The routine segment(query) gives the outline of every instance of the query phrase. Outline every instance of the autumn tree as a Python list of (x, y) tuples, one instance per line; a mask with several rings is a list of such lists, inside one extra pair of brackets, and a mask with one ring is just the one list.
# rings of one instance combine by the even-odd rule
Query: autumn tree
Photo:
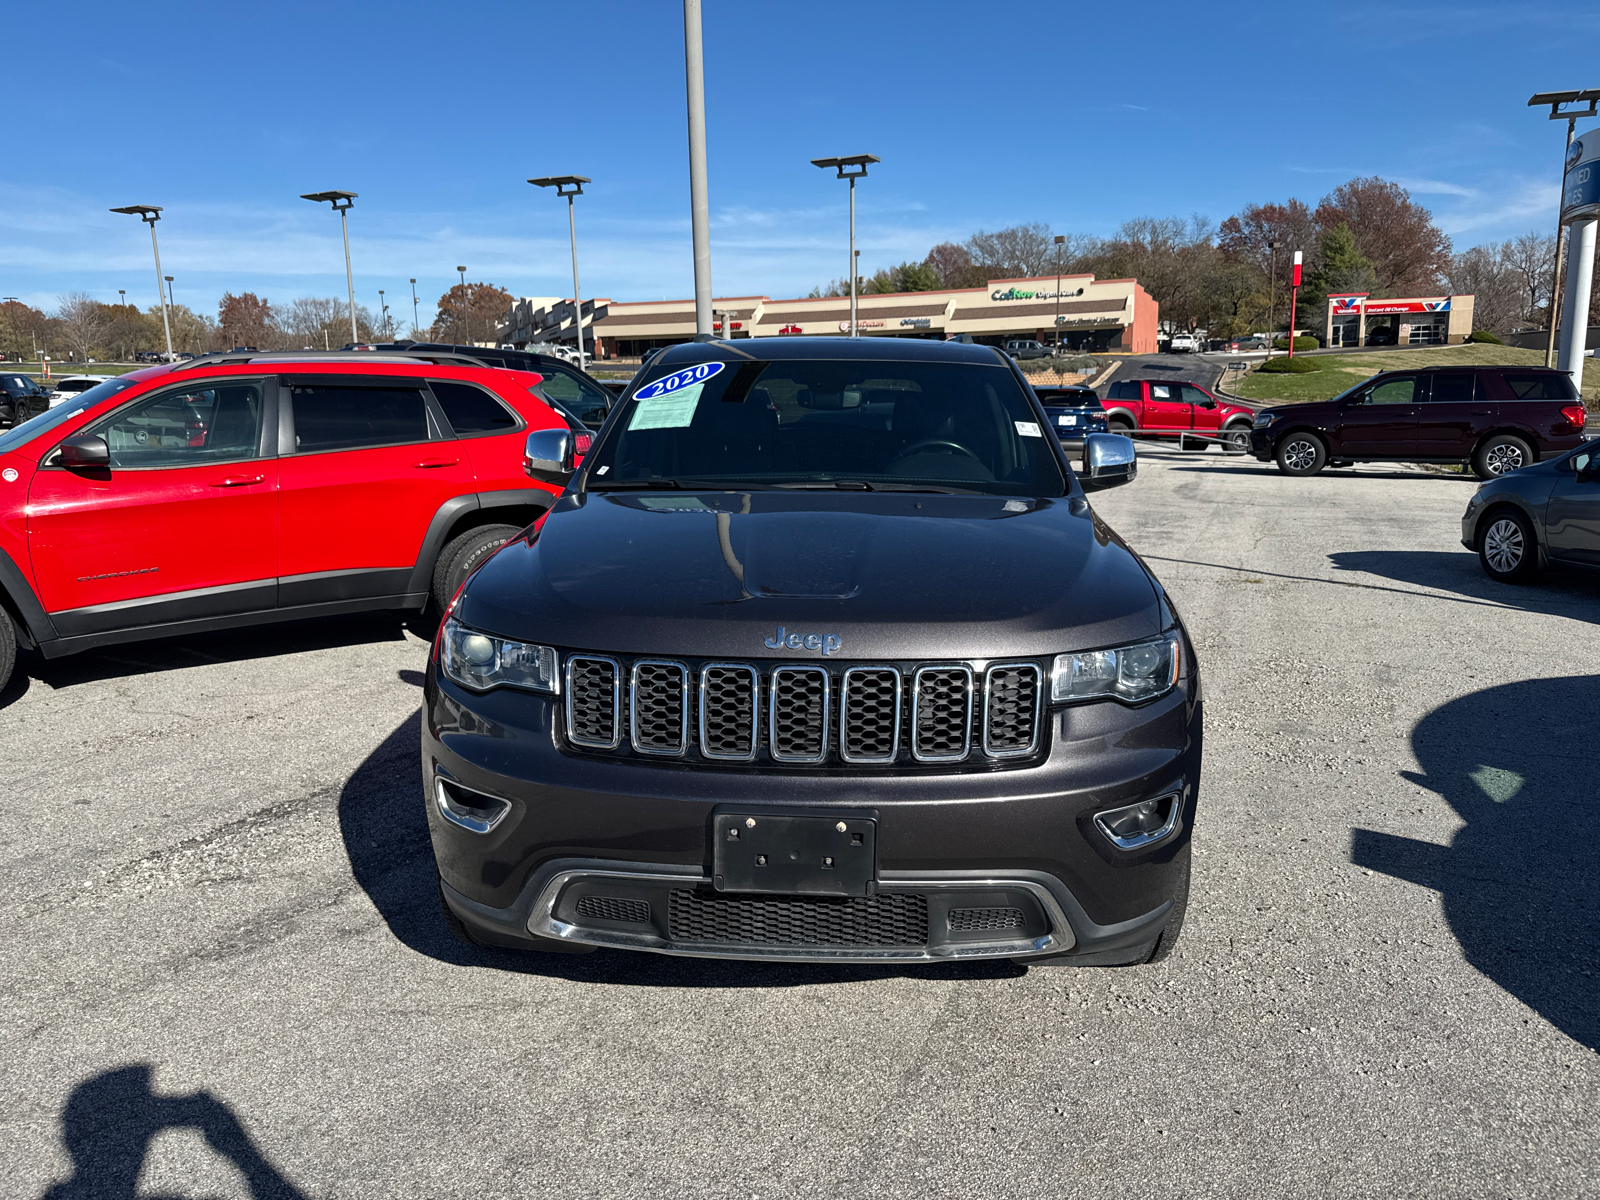
[(0, 302), (0, 352), (15, 360), (27, 359), (36, 356), (37, 349), (45, 344), (43, 340), (50, 321), (44, 312), (16, 300)]
[(456, 285), (439, 298), (436, 315), (430, 335), (435, 340), (459, 344), (490, 343), (495, 342), (498, 328), (507, 323), (513, 302), (511, 293), (492, 284), (477, 282)]
[(1376, 177), (1358, 177), (1339, 186), (1321, 200), (1314, 214), (1318, 227), (1325, 232), (1346, 225), (1360, 254), (1371, 266), (1374, 292), (1386, 295), (1424, 295), (1437, 291), (1449, 262), (1452, 248), (1448, 237), (1436, 226), (1429, 211), (1413, 202), (1405, 187)]
[(987, 282), (986, 274), (974, 261), (971, 253), (966, 247), (952, 242), (944, 242), (933, 246), (922, 264), (933, 272), (939, 281), (939, 287), (950, 289), (981, 287)]
[(270, 345), (278, 333), (277, 321), (268, 301), (250, 292), (235, 295), (230, 292), (224, 294), (219, 303), (218, 314), (218, 328), (224, 342), (260, 348), (265, 344)]

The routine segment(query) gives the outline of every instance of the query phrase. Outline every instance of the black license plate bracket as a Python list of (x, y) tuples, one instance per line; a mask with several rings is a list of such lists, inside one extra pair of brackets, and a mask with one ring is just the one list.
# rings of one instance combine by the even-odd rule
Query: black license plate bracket
[(713, 817), (713, 880), (717, 891), (859, 896), (877, 893), (876, 819), (861, 815), (800, 815), (753, 810), (719, 810)]

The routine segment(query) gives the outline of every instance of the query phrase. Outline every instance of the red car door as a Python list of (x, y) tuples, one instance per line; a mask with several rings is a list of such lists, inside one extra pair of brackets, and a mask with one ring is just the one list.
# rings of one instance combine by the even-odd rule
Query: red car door
[(462, 447), (440, 429), (428, 406), (425, 383), (419, 378), (342, 375), (286, 378), (280, 390), (290, 407), (293, 428), (280, 460), (279, 604), (284, 607), (405, 594), (429, 524), (441, 506), (454, 497), (475, 492), (474, 468)]
[(1220, 427), (1222, 407), (1206, 390), (1189, 382), (1182, 385), (1182, 399), (1189, 404), (1193, 431), (1215, 436)]
[(59, 465), (59, 453), (47, 454), (30, 484), (28, 526), (30, 552), (40, 598), (64, 636), (224, 614), (272, 609), (276, 600), (277, 461), (267, 455), (262, 436), (271, 381), (214, 377), (156, 391), (78, 432), (105, 439), (110, 453), (110, 468), (69, 470)]
[(1148, 391), (1144, 407), (1143, 428), (1148, 431), (1176, 433), (1190, 428), (1192, 405), (1184, 400), (1182, 394), (1182, 384), (1174, 383), (1149, 381), (1144, 384)]

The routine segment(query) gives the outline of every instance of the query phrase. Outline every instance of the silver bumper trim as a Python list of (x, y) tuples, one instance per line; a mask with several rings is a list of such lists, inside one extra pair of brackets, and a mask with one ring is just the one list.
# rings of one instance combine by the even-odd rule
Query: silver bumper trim
[(587, 869), (562, 871), (551, 877), (535, 899), (527, 923), (528, 932), (539, 937), (582, 944), (700, 958), (821, 963), (874, 963), (933, 962), (1060, 953), (1072, 949), (1076, 942), (1070, 922), (1053, 894), (1037, 882), (1022, 879), (992, 878), (948, 880), (881, 880), (878, 893), (1014, 889), (1028, 892), (1040, 903), (1051, 925), (1050, 932), (1035, 938), (1016, 938), (919, 949), (827, 949), (756, 946), (680, 945), (654, 934), (586, 928), (557, 919), (553, 914), (564, 888), (578, 880), (662, 884), (680, 888), (711, 884), (710, 877)]

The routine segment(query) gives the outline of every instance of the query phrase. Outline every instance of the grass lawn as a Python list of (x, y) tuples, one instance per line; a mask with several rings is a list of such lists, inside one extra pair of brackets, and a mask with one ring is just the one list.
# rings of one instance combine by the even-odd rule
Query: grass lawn
[[(145, 368), (156, 364), (116, 363), (97, 362), (93, 363), (68, 363), (51, 361), (51, 379), (58, 379), (65, 376), (82, 374), (114, 376)], [(0, 369), (8, 373), (20, 373), (36, 379), (40, 379), (40, 365), (37, 361), (17, 363), (0, 363)]]
[[(1277, 403), (1312, 402), (1331, 398), (1379, 372), (1431, 366), (1507, 365), (1544, 366), (1544, 351), (1482, 344), (1471, 344), (1457, 347), (1437, 347), (1367, 353), (1307, 355), (1305, 361), (1316, 363), (1318, 370), (1304, 374), (1265, 374), (1254, 371), (1230, 390), (1247, 399)], [(1600, 407), (1600, 360), (1586, 359), (1582, 393), (1591, 409)]]

